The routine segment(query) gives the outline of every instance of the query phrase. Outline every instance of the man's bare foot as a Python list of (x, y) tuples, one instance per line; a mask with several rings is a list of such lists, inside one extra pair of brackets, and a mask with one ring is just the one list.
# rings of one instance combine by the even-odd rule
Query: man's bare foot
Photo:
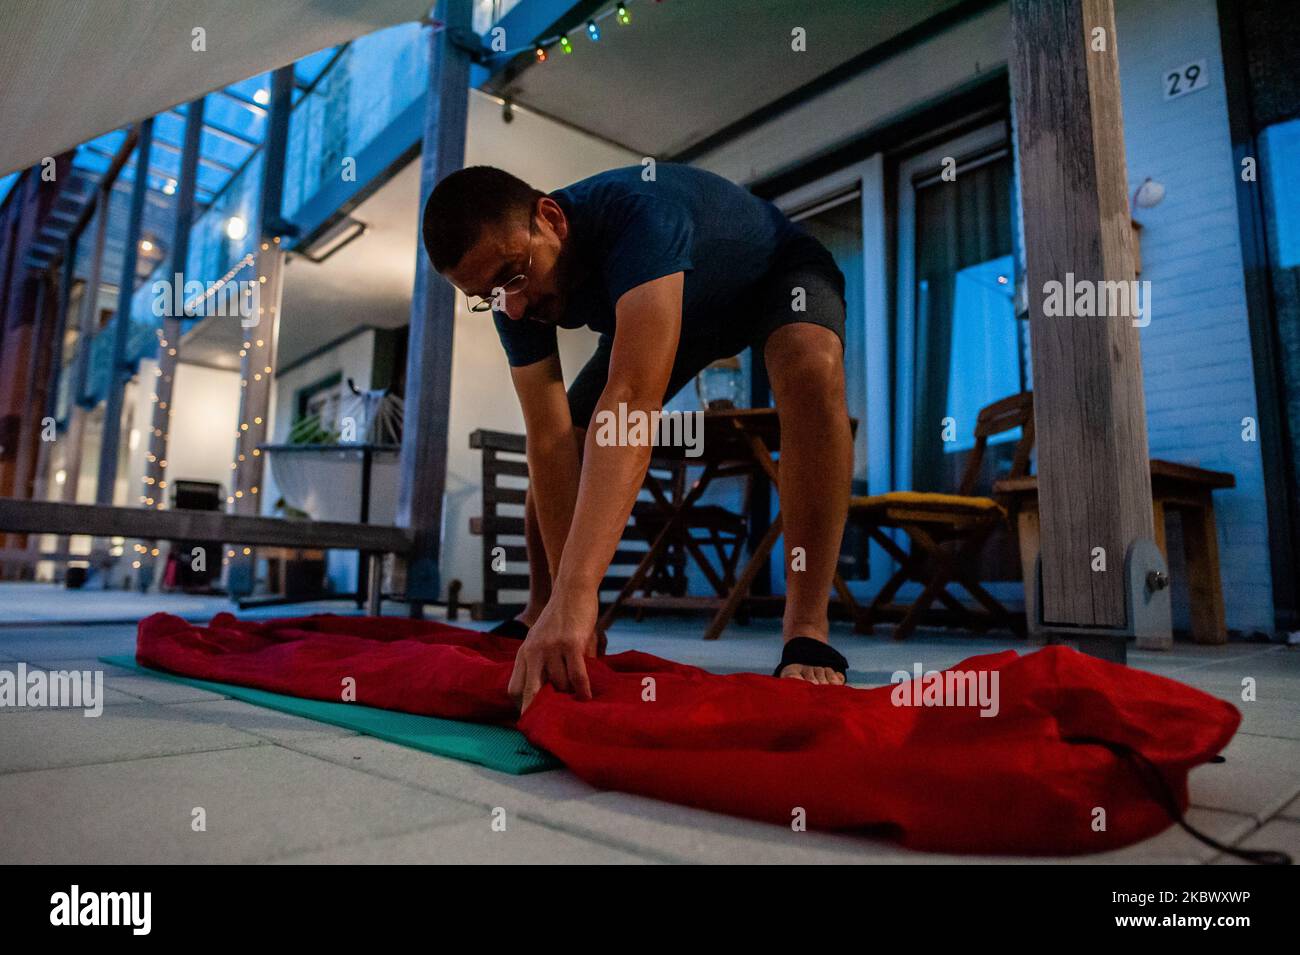
[(795, 636), (785, 642), (781, 660), (774, 674), (782, 678), (797, 679), (820, 685), (845, 685), (848, 661), (826, 641), (811, 637)]
[(801, 679), (812, 683), (830, 685), (844, 685), (846, 676), (829, 667), (821, 666), (809, 666), (801, 664), (790, 664), (783, 668), (780, 673), (781, 678)]

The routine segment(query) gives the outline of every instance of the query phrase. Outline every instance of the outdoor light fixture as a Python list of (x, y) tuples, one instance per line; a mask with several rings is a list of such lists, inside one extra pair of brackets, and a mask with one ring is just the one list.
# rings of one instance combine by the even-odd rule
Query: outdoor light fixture
[[(301, 246), (296, 250), (297, 254), (316, 264), (321, 263), (350, 243), (365, 234), (369, 228), (367, 224), (350, 216), (345, 215), (331, 225), (308, 243)], [(245, 342), (245, 348), (249, 348), (249, 343)]]
[(166, 181), (163, 187), (164, 194), (169, 196), (175, 194), (177, 187), (177, 181), (170, 179)]
[(1165, 196), (1165, 187), (1162, 183), (1151, 178), (1147, 177), (1134, 193), (1133, 204), (1140, 208), (1151, 208), (1159, 204)]
[(600, 40), (600, 33), (595, 21), (590, 19), (587, 24), (587, 31), (591, 40), (594, 42)]
[(139, 247), (141, 252), (148, 253), (154, 251), (154, 245), (150, 239), (140, 239)]
[(567, 36), (560, 38), (560, 43), (563, 53), (568, 54), (573, 52), (573, 48)]
[(259, 105), (266, 106), (269, 102), (270, 98), (270, 94), (268, 90), (264, 88), (259, 88), (253, 95), (254, 101)]
[(625, 3), (618, 3), (616, 13), (618, 19), (621, 24), (626, 25), (630, 23), (630, 18)]
[(237, 215), (233, 215), (227, 221), (225, 229), (227, 236), (231, 239), (237, 241), (243, 239), (247, 235), (248, 225), (246, 221), (241, 217)]
[(547, 54), (545, 48), (541, 46), (538, 46), (535, 51), (537, 62), (545, 62), (547, 59)]

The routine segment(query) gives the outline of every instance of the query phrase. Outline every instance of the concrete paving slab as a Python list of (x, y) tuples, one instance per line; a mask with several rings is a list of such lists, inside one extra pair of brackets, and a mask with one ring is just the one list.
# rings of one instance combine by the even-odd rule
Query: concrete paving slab
[[(0, 776), (0, 804), (5, 806), (6, 825), (0, 828), (0, 861), (7, 863), (249, 863), (383, 837), (477, 816), (482, 810), (266, 743), (245, 748)], [(193, 831), (196, 806), (205, 812), (206, 831)]]
[(1224, 750), (1226, 762), (1200, 766), (1191, 771), (1189, 782), (1190, 799), (1193, 806), (1239, 813), (1251, 817), (1258, 824), (1269, 819), (1300, 794), (1300, 741), (1238, 733)]
[(643, 864), (649, 861), (611, 847), (525, 820), (506, 818), (505, 831), (492, 831), (490, 816), (398, 835), (279, 859), (280, 863), (309, 864)]
[[(1239, 848), (1258, 850), (1270, 850), (1286, 852), (1296, 861), (1300, 861), (1300, 821), (1282, 818), (1278, 818), (1253, 831), (1234, 845)], [(1222, 854), (1214, 858), (1214, 864), (1230, 864), (1243, 865), (1254, 864), (1249, 861), (1227, 854)]]
[(129, 705), (106, 706), (99, 717), (84, 717), (81, 710), (55, 709), (34, 710), (26, 717), (7, 717), (0, 738), (0, 773), (23, 772), (69, 766), (104, 764), (184, 753), (246, 747), (262, 743), (257, 737), (222, 725), (202, 716), (161, 705), (143, 702)]
[(227, 726), (272, 742), (290, 744), (355, 736), (355, 731), (259, 706), (235, 699), (218, 699), (209, 701), (174, 704), (173, 708), (206, 720)]
[(509, 774), (446, 757), (426, 753), (370, 737), (358, 735), (342, 739), (299, 739), (287, 744), (302, 752), (390, 780), (397, 781), (433, 792), (488, 807), (502, 806), (512, 815), (540, 815), (545, 807), (589, 796), (599, 792), (564, 769), (521, 775)]

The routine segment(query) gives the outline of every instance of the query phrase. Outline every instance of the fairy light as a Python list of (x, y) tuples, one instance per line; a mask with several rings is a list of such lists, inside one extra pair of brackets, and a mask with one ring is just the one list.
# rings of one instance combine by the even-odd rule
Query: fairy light
[[(576, 25), (573, 29), (585, 32), (591, 42), (601, 41), (600, 21), (613, 16), (620, 26), (630, 26), (631, 22), (629, 7), (632, 0), (622, 0), (598, 16), (591, 17), (585, 24)], [(533, 44), (534, 60), (538, 64), (548, 62), (550, 58), (548, 52), (549, 48), (558, 45), (564, 54), (571, 54), (575, 50), (570, 37), (572, 30), (566, 33), (537, 39)]]

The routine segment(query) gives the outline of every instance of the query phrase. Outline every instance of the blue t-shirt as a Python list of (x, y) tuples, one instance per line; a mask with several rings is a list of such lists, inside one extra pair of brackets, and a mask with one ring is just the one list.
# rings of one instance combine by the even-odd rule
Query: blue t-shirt
[[(580, 277), (569, 292), (567, 309), (559, 324), (567, 328), (587, 327), (611, 336), (615, 329), (615, 304), (624, 293), (648, 281), (678, 272), (684, 273), (681, 343), (707, 337), (732, 336), (738, 322), (748, 321), (744, 302), (786, 241), (804, 233), (773, 205), (718, 175), (689, 166), (659, 163), (653, 181), (644, 181), (641, 165), (606, 171), (550, 194), (566, 213)], [(511, 366), (530, 365), (557, 351), (555, 326), (526, 319), (515, 321), (497, 311), (493, 317)]]

